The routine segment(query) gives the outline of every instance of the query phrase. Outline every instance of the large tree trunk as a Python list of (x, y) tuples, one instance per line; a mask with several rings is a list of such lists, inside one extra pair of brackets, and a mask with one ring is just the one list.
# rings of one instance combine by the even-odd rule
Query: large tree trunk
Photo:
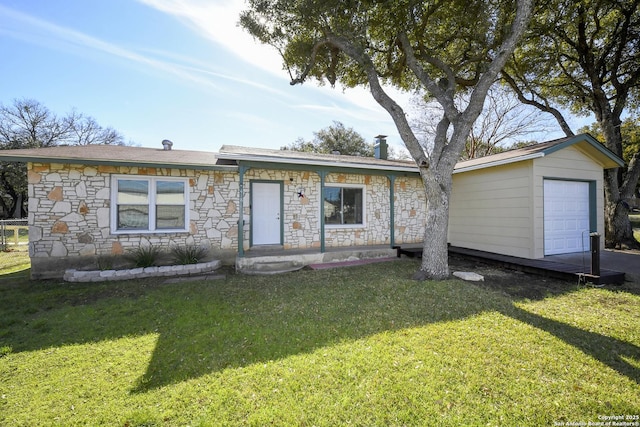
[(621, 197), (621, 192), (618, 183), (619, 169), (615, 169), (605, 170), (605, 177), (604, 181), (605, 193), (605, 247), (619, 249), (640, 249), (640, 245), (634, 238), (633, 231), (629, 217), (629, 206), (626, 202), (624, 197)]
[(12, 216), (14, 218), (19, 219), (23, 218), (23, 208), (22, 210), (23, 204), (23, 197), (22, 193), (18, 193), (15, 202), (14, 201), (15, 204)]
[[(621, 168), (609, 169), (604, 171), (605, 209), (605, 247), (623, 249), (640, 249), (640, 244), (635, 239), (629, 217), (629, 207), (626, 200), (630, 198), (637, 184), (640, 165), (637, 161), (637, 154), (625, 170)], [(622, 158), (623, 154), (623, 140), (621, 132), (621, 121), (619, 115), (611, 112), (605, 97), (601, 95), (595, 99), (599, 101), (600, 109), (596, 111), (596, 117), (603, 131), (606, 146), (617, 155)]]
[(433, 173), (423, 174), (423, 180), (427, 197), (427, 211), (421, 268), (412, 277), (417, 280), (423, 280), (427, 279), (440, 280), (449, 278), (448, 255), (447, 243), (448, 239), (448, 227), (449, 201), (452, 185), (451, 174), (438, 175)]

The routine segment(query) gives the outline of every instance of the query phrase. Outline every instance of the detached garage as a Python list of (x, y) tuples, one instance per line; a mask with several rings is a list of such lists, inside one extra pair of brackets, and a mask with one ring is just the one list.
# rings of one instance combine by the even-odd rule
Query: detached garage
[(541, 258), (547, 255), (589, 251), (589, 234), (594, 231), (604, 235), (604, 205), (603, 170), (622, 166), (624, 162), (587, 133), (577, 136), (555, 140), (482, 158), (459, 162), (454, 171), (452, 196), (450, 203), (449, 243), (454, 246), (528, 258)]

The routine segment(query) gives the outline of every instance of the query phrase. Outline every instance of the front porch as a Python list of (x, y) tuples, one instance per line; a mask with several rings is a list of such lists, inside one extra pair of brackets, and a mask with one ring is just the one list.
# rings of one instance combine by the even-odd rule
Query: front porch
[(295, 249), (285, 250), (279, 245), (269, 245), (267, 246), (256, 246), (244, 251), (244, 256), (236, 256), (236, 271), (247, 274), (275, 274), (298, 270), (306, 266), (322, 264), (339, 263), (354, 261), (391, 258), (396, 256), (396, 250), (388, 245), (359, 246), (328, 248), (323, 252), (316, 248), (304, 249)]

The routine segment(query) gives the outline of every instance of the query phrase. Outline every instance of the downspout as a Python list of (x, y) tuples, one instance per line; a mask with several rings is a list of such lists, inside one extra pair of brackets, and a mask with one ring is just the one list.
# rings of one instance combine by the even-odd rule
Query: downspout
[(392, 249), (395, 245), (395, 200), (394, 202), (395, 196), (395, 175), (387, 175), (390, 183), (389, 193), (390, 201), (390, 245)]

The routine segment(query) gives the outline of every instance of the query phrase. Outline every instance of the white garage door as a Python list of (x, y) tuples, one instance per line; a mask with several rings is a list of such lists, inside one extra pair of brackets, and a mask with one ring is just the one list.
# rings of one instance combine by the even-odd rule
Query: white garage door
[(589, 182), (584, 182), (553, 180), (544, 180), (544, 237), (545, 255), (550, 255), (585, 251), (589, 251), (590, 212), (589, 205)]

